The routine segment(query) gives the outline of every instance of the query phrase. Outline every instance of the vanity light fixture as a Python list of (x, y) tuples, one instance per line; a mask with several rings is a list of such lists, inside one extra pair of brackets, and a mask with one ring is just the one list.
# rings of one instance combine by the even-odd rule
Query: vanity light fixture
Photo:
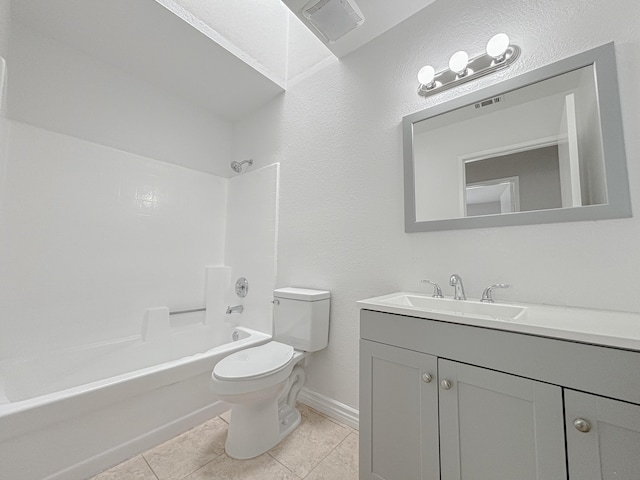
[(487, 44), (485, 53), (476, 56), (471, 59), (465, 51), (459, 51), (453, 54), (449, 61), (449, 68), (436, 73), (434, 68), (429, 65), (421, 68), (418, 74), (419, 87), (418, 94), (425, 97), (450, 88), (507, 67), (516, 61), (522, 51), (518, 46), (510, 43), (509, 37), (503, 33), (498, 33), (491, 38)]
[(449, 69), (456, 74), (457, 77), (463, 77), (469, 73), (467, 68), (469, 61), (469, 55), (464, 51), (458, 51), (452, 55), (449, 61)]
[(422, 67), (418, 73), (418, 80), (421, 85), (429, 89), (435, 87), (435, 69), (431, 65), (427, 65)]
[(505, 58), (507, 50), (509, 46), (510, 41), (508, 35), (502, 33), (498, 33), (491, 38), (488, 42), (486, 48), (486, 53), (493, 58), (495, 62), (502, 62)]

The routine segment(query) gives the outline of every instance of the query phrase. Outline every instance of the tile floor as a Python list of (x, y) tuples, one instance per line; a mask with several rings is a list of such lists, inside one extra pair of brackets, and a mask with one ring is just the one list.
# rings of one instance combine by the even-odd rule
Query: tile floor
[(254, 459), (241, 461), (230, 458), (224, 452), (229, 412), (204, 423), (148, 451), (96, 476), (92, 480), (292, 480), (358, 480), (358, 431), (325, 416), (305, 405), (298, 404), (302, 417), (301, 424), (285, 440), (268, 452)]

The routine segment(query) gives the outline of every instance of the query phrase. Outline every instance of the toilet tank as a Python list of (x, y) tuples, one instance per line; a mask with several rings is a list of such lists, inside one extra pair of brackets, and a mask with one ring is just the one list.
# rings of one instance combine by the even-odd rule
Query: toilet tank
[(326, 347), (328, 343), (330, 300), (330, 292), (325, 290), (318, 290), (301, 288), (288, 287), (274, 290), (274, 340), (290, 345), (297, 349), (310, 352), (320, 350)]

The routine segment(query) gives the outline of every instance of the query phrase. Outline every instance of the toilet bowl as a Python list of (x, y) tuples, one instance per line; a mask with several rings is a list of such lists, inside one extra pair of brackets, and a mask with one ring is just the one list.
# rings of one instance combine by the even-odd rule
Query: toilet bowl
[(274, 340), (263, 345), (242, 350), (225, 357), (213, 368), (211, 384), (212, 389), (220, 399), (232, 405), (231, 416), (225, 448), (226, 453), (233, 458), (246, 459), (258, 456), (275, 446), (299, 425), (301, 417), (295, 406), (298, 395), (305, 382), (304, 360), (311, 352), (325, 348), (328, 342), (329, 300), (330, 293), (326, 291), (292, 288), (274, 290)]
[(267, 344), (238, 352), (220, 361), (214, 369), (212, 380), (213, 389), (220, 399), (232, 405), (231, 417), (225, 449), (229, 456), (239, 459), (247, 459), (260, 455), (276, 445), (300, 424), (300, 414), (295, 408), (295, 402), (298, 394), (304, 383), (305, 376), (303, 368), (298, 364), (308, 353), (293, 350), (292, 347), (274, 341)]

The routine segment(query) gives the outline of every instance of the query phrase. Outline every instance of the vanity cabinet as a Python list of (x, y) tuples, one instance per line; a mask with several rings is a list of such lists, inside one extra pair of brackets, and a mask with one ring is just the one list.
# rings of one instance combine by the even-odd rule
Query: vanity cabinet
[(640, 478), (640, 406), (571, 390), (565, 390), (566, 413), (565, 417), (569, 470), (570, 478), (582, 480), (604, 480), (635, 479)]
[(539, 480), (639, 480), (640, 459), (640, 352), (630, 351), (393, 314), (361, 310), (360, 372), (360, 480), (475, 480), (498, 479)]
[(565, 471), (564, 436), (562, 402), (562, 392), (560, 387), (447, 360), (438, 359), (439, 390), (439, 414), (441, 474), (443, 479), (507, 479), (530, 480), (563, 478), (559, 475)]
[(437, 360), (434, 356), (369, 341), (361, 340), (360, 346), (361, 366), (361, 383), (370, 386), (366, 390), (367, 399), (361, 404), (360, 419), (364, 416), (371, 421), (360, 425), (360, 438), (368, 438), (367, 446), (360, 453), (362, 463), (368, 464), (368, 473), (364, 477), (362, 469), (360, 478), (383, 480), (435, 479), (440, 478), (439, 465)]

